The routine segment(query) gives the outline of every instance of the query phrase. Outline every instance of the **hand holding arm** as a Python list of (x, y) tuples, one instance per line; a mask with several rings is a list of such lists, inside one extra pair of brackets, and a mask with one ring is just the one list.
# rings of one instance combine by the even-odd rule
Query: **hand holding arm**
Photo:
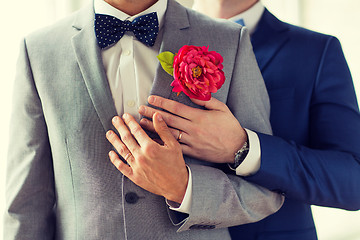
[[(113, 123), (120, 135), (122, 140), (112, 131), (108, 132), (107, 137), (110, 142), (127, 162), (129, 166), (120, 160), (116, 153), (110, 152), (110, 158), (114, 165), (126, 176), (137, 185), (155, 194), (161, 195), (169, 200), (182, 203), (188, 182), (188, 173), (181, 152), (181, 146), (171, 134), (164, 121), (158, 119), (161, 114), (155, 113), (153, 117), (154, 127), (164, 144), (162, 145), (149, 138), (146, 134), (131, 116), (127, 114), (123, 115), (124, 121), (119, 117), (115, 117)], [(193, 174), (192, 186), (196, 188), (192, 192), (192, 202), (189, 211), (189, 216), (181, 221), (181, 226), (178, 231), (189, 230), (200, 224), (211, 227), (222, 228), (257, 221), (277, 211), (283, 203), (283, 197), (258, 186), (248, 183), (238, 176), (225, 174), (222, 170), (212, 167), (195, 164), (188, 165)], [(170, 210), (170, 219), (175, 224), (180, 224), (173, 215)], [(213, 208), (214, 202), (222, 205), (217, 208)], [(206, 200), (210, 195), (212, 201)], [(219, 184), (212, 184), (216, 180)]]
[[(156, 107), (161, 108), (169, 112), (160, 111), (148, 106), (142, 106), (138, 109), (140, 114), (148, 118), (152, 118), (156, 112), (161, 113), (165, 121), (170, 127), (171, 132), (176, 139), (181, 132), (181, 146), (184, 154), (200, 159), (212, 162), (221, 163), (234, 163), (234, 155), (243, 145), (247, 141), (247, 136), (245, 131), (226, 105), (214, 98), (209, 101), (203, 101), (192, 99), (193, 102), (206, 108), (206, 110), (198, 109), (190, 107), (175, 101), (156, 96), (149, 96), (149, 103)], [(143, 118), (140, 123), (145, 128), (154, 132), (154, 124), (149, 120)]]

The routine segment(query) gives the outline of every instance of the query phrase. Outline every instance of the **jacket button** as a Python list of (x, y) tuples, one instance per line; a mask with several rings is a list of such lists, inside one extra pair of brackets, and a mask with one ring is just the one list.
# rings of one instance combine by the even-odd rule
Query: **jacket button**
[(132, 192), (127, 192), (129, 193), (126, 193), (125, 197), (125, 201), (130, 204), (136, 204), (138, 202), (139, 198), (139, 197), (136, 193)]

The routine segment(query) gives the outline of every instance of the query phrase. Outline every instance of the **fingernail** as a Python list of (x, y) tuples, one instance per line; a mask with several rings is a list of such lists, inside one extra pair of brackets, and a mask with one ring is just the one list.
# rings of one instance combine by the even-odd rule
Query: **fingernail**
[(112, 121), (115, 123), (119, 121), (119, 117), (118, 116), (114, 116), (116, 117), (113, 117)]
[(112, 135), (112, 131), (110, 129), (108, 132), (107, 130), (106, 136), (108, 136), (108, 137)]
[(140, 123), (146, 124), (148, 121), (146, 118), (142, 118), (140, 121)]
[(151, 105), (152, 104), (155, 102), (155, 97), (154, 96), (150, 96), (148, 99), (148, 101)]

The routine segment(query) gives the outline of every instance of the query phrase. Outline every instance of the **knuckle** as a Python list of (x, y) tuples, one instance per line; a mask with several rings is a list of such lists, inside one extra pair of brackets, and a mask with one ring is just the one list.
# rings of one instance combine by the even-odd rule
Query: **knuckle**
[(202, 125), (208, 123), (211, 119), (211, 117), (207, 114), (203, 114), (199, 116), (198, 117), (198, 122)]
[(180, 133), (179, 130), (171, 129), (171, 133), (176, 140), (178, 138)]
[(141, 114), (146, 116), (146, 115), (148, 112), (148, 107), (146, 106), (141, 106), (139, 110), (140, 110)]
[(194, 136), (202, 136), (202, 129), (198, 128), (194, 128), (193, 130), (192, 128), (192, 132)]
[(139, 164), (143, 166), (146, 162), (146, 160), (145, 156), (141, 155), (137, 157), (137, 161), (138, 163)]
[[(167, 115), (165, 118), (167, 125), (171, 125), (175, 123), (175, 117), (171, 115)], [(161, 129), (165, 129), (167, 127), (164, 125), (160, 126), (163, 128)]]
[(134, 121), (135, 123), (135, 120), (133, 116), (128, 113), (124, 113), (122, 118), (125, 123), (125, 124), (129, 126), (129, 125), (133, 124)]
[(140, 134), (142, 132), (142, 128), (138, 125), (134, 126), (132, 129), (132, 133), (135, 135)]
[(153, 101), (157, 104), (156, 105), (162, 108), (164, 103), (162, 99), (160, 98), (155, 98), (155, 101)]
[(152, 108), (146, 107), (145, 106), (144, 111), (145, 115), (148, 116), (152, 116), (154, 114), (154, 110)]
[(220, 108), (221, 108), (226, 111), (230, 111), (229, 107), (224, 103), (222, 102), (218, 103), (220, 104)]
[(137, 157), (136, 162), (137, 167), (136, 168), (138, 173), (141, 170), (142, 171), (147, 168), (148, 164), (148, 161), (146, 156), (145, 155), (141, 155)]
[[(160, 132), (164, 132), (168, 131), (168, 129), (167, 125), (164, 124), (164, 125), (159, 126), (159, 130)], [(171, 125), (171, 123), (168, 124)]]
[(111, 143), (115, 142), (115, 138), (114, 134), (107, 134), (107, 138)]
[(126, 154), (126, 150), (127, 150), (124, 145), (120, 145), (118, 149), (119, 153), (119, 154), (123, 155)]
[(147, 107), (145, 106), (143, 111), (143, 115), (148, 117), (152, 117), (154, 115), (155, 111), (153, 108)]
[(111, 160), (114, 166), (119, 170), (120, 170), (120, 166), (118, 161), (115, 159), (113, 159)]
[(130, 133), (128, 132), (124, 133), (121, 137), (121, 139), (125, 142), (129, 141), (132, 137)]
[(143, 150), (145, 155), (150, 157), (151, 158), (155, 157), (156, 156), (157, 148), (156, 150), (156, 145), (154, 144), (149, 143), (149, 144), (144, 145), (144, 149)]
[(182, 111), (182, 107), (179, 103), (175, 102), (172, 107), (172, 112), (177, 115), (179, 115)]

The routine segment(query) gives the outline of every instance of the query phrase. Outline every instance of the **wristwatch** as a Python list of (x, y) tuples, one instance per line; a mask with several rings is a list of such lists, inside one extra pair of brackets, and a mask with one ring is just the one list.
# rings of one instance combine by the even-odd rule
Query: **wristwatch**
[(247, 140), (241, 148), (241, 149), (236, 152), (235, 154), (234, 163), (232, 164), (228, 164), (230, 169), (236, 171), (236, 168), (243, 162), (247, 155), (249, 151), (249, 141), (247, 138)]

